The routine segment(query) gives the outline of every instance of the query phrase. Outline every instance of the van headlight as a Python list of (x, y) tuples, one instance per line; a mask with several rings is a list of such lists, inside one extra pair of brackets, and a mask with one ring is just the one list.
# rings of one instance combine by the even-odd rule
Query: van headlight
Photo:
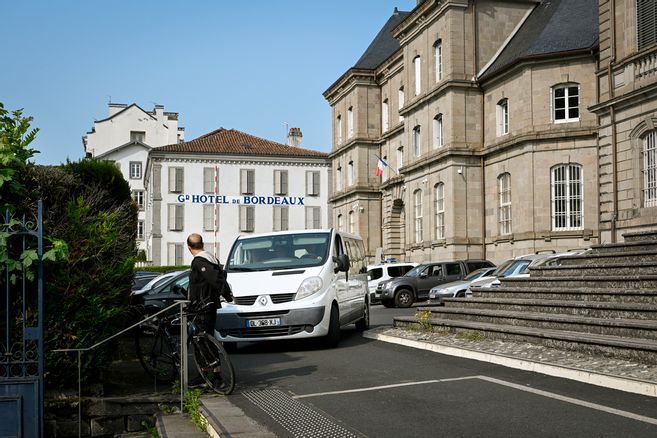
[(295, 296), (295, 300), (299, 300), (307, 297), (314, 294), (322, 289), (322, 279), (319, 277), (309, 277), (304, 280), (299, 287)]

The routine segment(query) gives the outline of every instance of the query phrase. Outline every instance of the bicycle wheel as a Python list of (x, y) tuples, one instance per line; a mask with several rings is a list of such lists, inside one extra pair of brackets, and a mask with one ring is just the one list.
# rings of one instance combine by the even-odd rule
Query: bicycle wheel
[(234, 369), (227, 353), (220, 342), (206, 333), (202, 333), (193, 337), (194, 357), (200, 374), (210, 387), (216, 392), (225, 395), (232, 393), (235, 383)]
[(147, 373), (161, 383), (168, 383), (173, 381), (178, 375), (178, 364), (171, 343), (163, 330), (160, 330), (157, 324), (145, 323), (138, 327), (135, 333), (135, 344), (137, 355), (142, 366)]

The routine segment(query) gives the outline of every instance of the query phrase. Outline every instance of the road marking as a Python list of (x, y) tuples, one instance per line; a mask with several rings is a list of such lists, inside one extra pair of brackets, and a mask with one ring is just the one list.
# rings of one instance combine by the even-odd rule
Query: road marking
[(456, 378), (427, 380), (423, 381), (411, 382), (362, 388), (297, 395), (291, 397), (297, 399), (323, 396), (330, 395), (336, 395), (388, 389), (410, 386), (422, 385), (469, 380), (481, 380), (519, 390), (537, 395), (596, 410), (655, 425), (657, 425), (657, 419), (640, 415), (598, 404), (529, 387), (482, 375), (476, 376), (468, 376)]
[(422, 385), (463, 380), (476, 379), (480, 376), (469, 376), (457, 378), (428, 380), (416, 382), (410, 382), (395, 384), (379, 386), (345, 390), (324, 392), (293, 396), (295, 399), (321, 396), (342, 394), (372, 391), (408, 386)]
[(657, 425), (657, 419), (636, 414), (630, 412), (617, 409), (569, 397), (517, 384), (485, 376), (477, 376), (479, 379), (493, 383), (509, 387), (553, 399), (565, 402), (616, 415), (647, 423)]

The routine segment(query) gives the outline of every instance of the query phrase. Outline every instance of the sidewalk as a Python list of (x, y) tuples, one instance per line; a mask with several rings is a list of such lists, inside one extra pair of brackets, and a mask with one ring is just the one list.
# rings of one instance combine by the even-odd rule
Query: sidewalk
[(414, 331), (390, 327), (381, 327), (364, 332), (365, 337), (454, 356), (493, 363), (516, 369), (531, 371), (653, 397), (657, 397), (657, 365), (650, 365), (578, 352), (555, 349), (536, 344), (488, 339), (484, 338), (477, 332), (467, 335), (459, 335), (440, 332)]

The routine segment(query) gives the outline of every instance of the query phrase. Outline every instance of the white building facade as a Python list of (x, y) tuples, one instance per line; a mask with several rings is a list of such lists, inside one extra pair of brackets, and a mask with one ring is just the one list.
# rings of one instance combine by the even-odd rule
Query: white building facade
[(146, 222), (146, 204), (147, 196), (144, 183), (144, 172), (149, 153), (152, 148), (184, 141), (184, 128), (178, 126), (178, 113), (165, 112), (163, 106), (157, 104), (151, 112), (146, 111), (134, 103), (130, 105), (114, 103), (109, 103), (109, 117), (95, 122), (91, 131), (82, 137), (86, 157), (114, 162), (123, 174), (125, 179), (129, 183), (133, 198), (139, 209), (137, 235), (137, 245), (140, 250), (146, 251), (147, 247), (145, 238)]
[(287, 145), (265, 140), (239, 131), (222, 128), (191, 141), (152, 149), (149, 154), (145, 176), (145, 186), (148, 194), (145, 231), (147, 259), (155, 265), (185, 266), (191, 262), (191, 256), (187, 250), (186, 239), (190, 233), (198, 233), (204, 238), (205, 248), (224, 262), (235, 238), (241, 234), (330, 227), (329, 194), (330, 161), (327, 154), (300, 147), (301, 132), (296, 128), (291, 129)]

